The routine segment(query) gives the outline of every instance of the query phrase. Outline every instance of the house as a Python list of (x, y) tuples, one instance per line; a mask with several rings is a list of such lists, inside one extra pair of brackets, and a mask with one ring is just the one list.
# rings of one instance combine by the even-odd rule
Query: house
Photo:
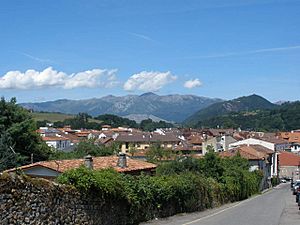
[(293, 153), (288, 152), (284, 151), (280, 151), (282, 152), (279, 152), (279, 161), (280, 167), (279, 176), (282, 178), (288, 177), (289, 178), (300, 179), (300, 156)]
[(176, 154), (189, 155), (197, 156), (202, 155), (202, 146), (197, 143), (197, 145), (194, 141), (193, 144), (190, 142), (185, 140), (181, 140), (180, 144), (176, 146), (172, 149)]
[(36, 132), (41, 136), (43, 141), (45, 141), (48, 146), (53, 148), (57, 150), (69, 151), (73, 149), (75, 144), (79, 142), (79, 138), (76, 136), (68, 132), (71, 132), (70, 128), (66, 128), (67, 132), (64, 130), (65, 128), (54, 128), (44, 127), (40, 127)]
[(85, 130), (81, 130), (74, 133), (74, 135), (75, 135), (81, 140), (85, 140), (89, 139), (89, 135), (91, 134), (91, 131)]
[(111, 129), (112, 127), (109, 125), (102, 125), (102, 131), (107, 131)]
[(290, 148), (291, 152), (295, 153), (300, 154), (300, 132), (297, 132), (294, 131), (290, 132), (281, 132), (280, 135), (283, 139), (287, 140), (290, 144)]
[(290, 148), (290, 146), (289, 142), (278, 136), (270, 135), (264, 136), (266, 135), (260, 135), (260, 136), (253, 138), (253, 137), (238, 141), (230, 144), (229, 148), (237, 147), (241, 145), (259, 145), (269, 149), (275, 152), (272, 162), (271, 175), (273, 176), (277, 176), (278, 174), (279, 169), (278, 160), (278, 151), (282, 151)]
[(65, 151), (69, 150), (71, 146), (71, 142), (68, 138), (58, 135), (56, 136), (42, 136), (42, 140), (45, 141), (48, 146), (53, 148), (57, 150)]
[(212, 148), (217, 152), (227, 151), (229, 149), (229, 145), (232, 143), (236, 143), (234, 142), (238, 141), (231, 136), (229, 135), (224, 135), (220, 136), (215, 136), (208, 138), (203, 142), (202, 147), (203, 154), (205, 155), (207, 151), (208, 146), (214, 147)]
[(208, 134), (210, 134), (210, 135), (215, 137), (220, 136), (229, 135), (233, 135), (234, 131), (235, 130), (231, 128), (227, 129), (213, 129), (211, 128), (207, 130)]
[(39, 134), (41, 134), (39, 135), (43, 137), (48, 136), (56, 136), (60, 131), (58, 129), (46, 127), (41, 127), (37, 130), (35, 131)]
[(114, 168), (117, 172), (135, 175), (138, 175), (142, 172), (150, 174), (155, 171), (156, 165), (151, 163), (146, 162), (132, 159), (128, 158), (125, 154), (121, 154), (118, 156), (96, 157), (87, 156), (83, 159), (60, 160), (56, 160), (39, 162), (4, 171), (10, 173), (17, 172), (15, 171), (19, 170), (23, 171), (27, 175), (33, 177), (40, 177), (48, 179), (54, 179), (62, 173), (72, 169), (78, 168), (83, 165), (95, 170), (99, 170), (109, 168)]
[(219, 153), (221, 157), (231, 157), (239, 153), (241, 157), (246, 159), (249, 161), (250, 167), (250, 171), (259, 170), (263, 171), (263, 178), (261, 184), (261, 189), (265, 189), (269, 187), (270, 183), (271, 176), (272, 160), (273, 156), (274, 158), (274, 151), (259, 145), (241, 145), (241, 146), (234, 148), (224, 152)]
[(161, 147), (170, 149), (174, 148), (179, 144), (181, 140), (174, 135), (169, 133), (162, 135), (155, 133), (146, 132), (142, 133), (135, 133), (121, 134), (116, 137), (115, 142), (120, 143), (122, 152), (125, 153), (129, 152), (130, 148), (133, 147), (138, 151), (143, 151), (149, 148), (151, 145), (156, 143), (161, 145)]
[(105, 137), (107, 138), (100, 138), (96, 140), (95, 139), (95, 144), (102, 145), (107, 146), (105, 147), (111, 146), (114, 141), (114, 139), (110, 137)]
[(292, 143), (291, 146), (291, 152), (296, 154), (300, 155), (300, 142), (296, 142), (298, 143)]

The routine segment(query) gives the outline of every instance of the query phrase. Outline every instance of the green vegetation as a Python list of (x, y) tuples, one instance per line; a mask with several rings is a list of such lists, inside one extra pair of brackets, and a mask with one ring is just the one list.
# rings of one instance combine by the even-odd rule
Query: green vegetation
[(102, 145), (99, 145), (92, 139), (84, 141), (83, 141), (78, 144), (75, 148), (74, 151), (69, 152), (57, 151), (51, 154), (50, 159), (53, 160), (74, 159), (81, 159), (85, 157), (87, 155), (96, 156), (94, 157), (101, 156), (107, 156), (117, 154), (119, 151), (119, 146), (117, 143), (113, 143), (111, 146), (107, 147)]
[(145, 119), (147, 120), (142, 120), (140, 124), (140, 129), (142, 129), (144, 131), (153, 131), (157, 129), (158, 128), (171, 128), (175, 126), (171, 123), (168, 123), (164, 121), (154, 122), (154, 121), (150, 119)]
[(169, 160), (175, 157), (176, 156), (176, 152), (175, 154), (172, 149), (167, 149), (162, 147), (161, 144), (162, 143), (155, 143), (150, 146), (151, 147), (147, 150), (146, 155), (147, 161), (155, 163), (158, 163), (164, 160)]
[(300, 102), (286, 103), (278, 108), (270, 110), (259, 110), (247, 112), (237, 112), (226, 115), (215, 117), (205, 120), (198, 122), (194, 127), (216, 127), (218, 126), (224, 128), (240, 128), (244, 130), (269, 131), (287, 131), (297, 129), (299, 129), (300, 125)]
[(37, 126), (40, 127), (47, 126), (47, 123), (53, 123), (55, 127), (63, 127), (67, 125), (74, 129), (101, 129), (101, 125), (109, 125), (114, 128), (121, 127), (139, 128), (145, 131), (153, 131), (158, 128), (168, 128), (173, 127), (173, 124), (163, 121), (155, 122), (150, 119), (144, 120), (139, 124), (138, 124), (133, 120), (110, 114), (99, 115), (99, 116), (93, 118), (93, 117), (86, 113), (79, 113), (76, 115), (70, 115), (58, 113), (35, 112), (32, 114), (37, 123)]
[(36, 124), (30, 115), (28, 111), (16, 104), (16, 99), (12, 98), (10, 101), (6, 102), (3, 96), (0, 101), (0, 162), (1, 166), (0, 170), (2, 170), (16, 166), (29, 163), (32, 153), (34, 161), (39, 161), (48, 159), (50, 153), (50, 149), (41, 139), (39, 135), (35, 132), (36, 128)]
[(96, 117), (95, 118), (95, 119), (103, 121), (103, 124), (108, 125), (110, 125), (112, 127), (126, 127), (137, 128), (137, 123), (135, 121), (125, 118), (110, 114), (103, 114), (105, 115), (100, 115)]
[(229, 114), (233, 112), (250, 111), (268, 109), (273, 109), (278, 107), (277, 105), (273, 104), (267, 100), (260, 96), (253, 94), (255, 95), (246, 96), (231, 100), (217, 103), (211, 105), (197, 112), (193, 115), (186, 119), (185, 124), (189, 125), (187, 126), (192, 126), (196, 124), (200, 121), (205, 121), (211, 118), (213, 118)]
[(101, 122), (99, 121), (95, 122), (95, 120), (91, 116), (86, 113), (79, 113), (73, 118), (65, 119), (65, 120), (61, 122), (61, 121), (54, 122), (54, 127), (62, 127), (67, 126), (65, 125), (71, 126), (72, 129), (83, 129), (81, 128), (88, 129), (101, 129)]
[[(79, 113), (76, 115), (70, 115), (55, 113), (45, 113), (41, 112), (43, 113), (35, 113), (32, 115), (36, 116), (35, 119), (38, 127), (48, 126), (47, 125), (47, 123), (53, 123), (54, 128), (55, 127), (63, 127), (67, 125), (71, 126), (72, 129), (82, 129), (80, 128), (89, 129), (101, 129), (101, 127), (102, 121), (97, 120), (93, 118), (89, 115), (85, 113)], [(49, 118), (46, 117), (49, 116)], [(58, 120), (61, 119), (63, 120)]]
[(214, 152), (210, 151), (203, 159), (182, 158), (177, 160), (161, 164), (157, 169), (157, 173), (154, 177), (145, 175), (135, 176), (120, 174), (111, 169), (107, 170), (94, 171), (83, 167), (68, 171), (57, 178), (60, 183), (72, 185), (82, 192), (102, 199), (102, 201), (127, 202), (128, 208), (128, 220), (126, 224), (134, 224), (157, 217), (163, 217), (173, 215), (177, 213), (197, 211), (209, 208), (229, 202), (245, 199), (254, 194), (259, 192), (259, 186), (262, 176), (260, 172), (249, 172), (249, 166), (247, 161), (238, 156), (232, 158), (224, 159), (219, 158)]
[(74, 115), (60, 113), (52, 112), (32, 112), (31, 114), (34, 120), (37, 121), (49, 121), (51, 123), (59, 121), (62, 121), (66, 119), (74, 118)]

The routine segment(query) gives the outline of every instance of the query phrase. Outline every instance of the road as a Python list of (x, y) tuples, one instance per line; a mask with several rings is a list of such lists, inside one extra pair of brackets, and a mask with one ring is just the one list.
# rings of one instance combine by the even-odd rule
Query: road
[(290, 190), (290, 184), (282, 184), (265, 193), (240, 202), (225, 205), (219, 208), (195, 213), (178, 215), (164, 219), (156, 220), (145, 223), (142, 225), (163, 225), (167, 224), (172, 225), (300, 225), (300, 211), (295, 201), (295, 197)]

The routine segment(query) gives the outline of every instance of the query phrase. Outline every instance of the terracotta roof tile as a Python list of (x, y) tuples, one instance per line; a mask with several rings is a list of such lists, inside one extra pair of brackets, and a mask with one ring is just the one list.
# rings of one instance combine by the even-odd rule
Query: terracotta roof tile
[(258, 160), (262, 159), (267, 158), (269, 154), (273, 154), (273, 151), (270, 150), (262, 146), (256, 145), (242, 145), (238, 147), (230, 150), (229, 151), (221, 152), (220, 155), (222, 157), (231, 157), (235, 155), (239, 152), (241, 156), (241, 157), (245, 158), (249, 160)]
[[(119, 172), (127, 172), (143, 170), (150, 170), (155, 168), (158, 167), (154, 164), (138, 160), (127, 158), (127, 167), (125, 168), (118, 167), (117, 164), (118, 160), (118, 156), (109, 156), (105, 157), (93, 157), (93, 166), (95, 170), (99, 170), (107, 168), (112, 168)], [(84, 165), (84, 159), (73, 159), (71, 160), (56, 160), (39, 162), (19, 167), (17, 168), (20, 169), (28, 169), (28, 168), (40, 166), (48, 168), (59, 172), (62, 173), (68, 170), (80, 167), (82, 165)], [(17, 169), (10, 169), (12, 170), (7, 170), (7, 172), (11, 172)]]
[(70, 140), (68, 138), (56, 136), (44, 136), (43, 135), (42, 140), (47, 141), (63, 141), (64, 140), (65, 141)]
[(281, 151), (279, 155), (279, 162), (280, 166), (300, 166), (300, 156), (296, 155), (296, 154), (284, 151)]

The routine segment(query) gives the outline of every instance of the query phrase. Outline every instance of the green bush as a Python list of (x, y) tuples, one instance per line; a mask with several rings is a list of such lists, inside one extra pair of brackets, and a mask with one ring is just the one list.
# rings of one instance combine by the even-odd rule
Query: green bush
[[(249, 172), (245, 162), (240, 157), (229, 159), (222, 159), (212, 153), (207, 157), (200, 160), (190, 159), (171, 162), (162, 164), (158, 168), (159, 173), (155, 176), (151, 176), (145, 175), (135, 176), (120, 174), (111, 169), (95, 171), (83, 167), (66, 172), (57, 178), (60, 183), (73, 185), (79, 190), (87, 194), (99, 197), (105, 202), (110, 201), (114, 201), (117, 205), (119, 201), (126, 202), (128, 208), (124, 209), (128, 215), (128, 224), (136, 224), (157, 217), (164, 217), (173, 215), (177, 213), (198, 211), (218, 206), (227, 202), (239, 201), (245, 199), (259, 191), (259, 185), (262, 177), (260, 172)], [(211, 168), (205, 174), (206, 165), (217, 167)], [(212, 160), (218, 164), (207, 163), (206, 160)], [(215, 172), (223, 175), (216, 178)]]
[(275, 176), (274, 175), (271, 179), (271, 183), (273, 187), (278, 185), (280, 182), (280, 181), (279, 177)]

